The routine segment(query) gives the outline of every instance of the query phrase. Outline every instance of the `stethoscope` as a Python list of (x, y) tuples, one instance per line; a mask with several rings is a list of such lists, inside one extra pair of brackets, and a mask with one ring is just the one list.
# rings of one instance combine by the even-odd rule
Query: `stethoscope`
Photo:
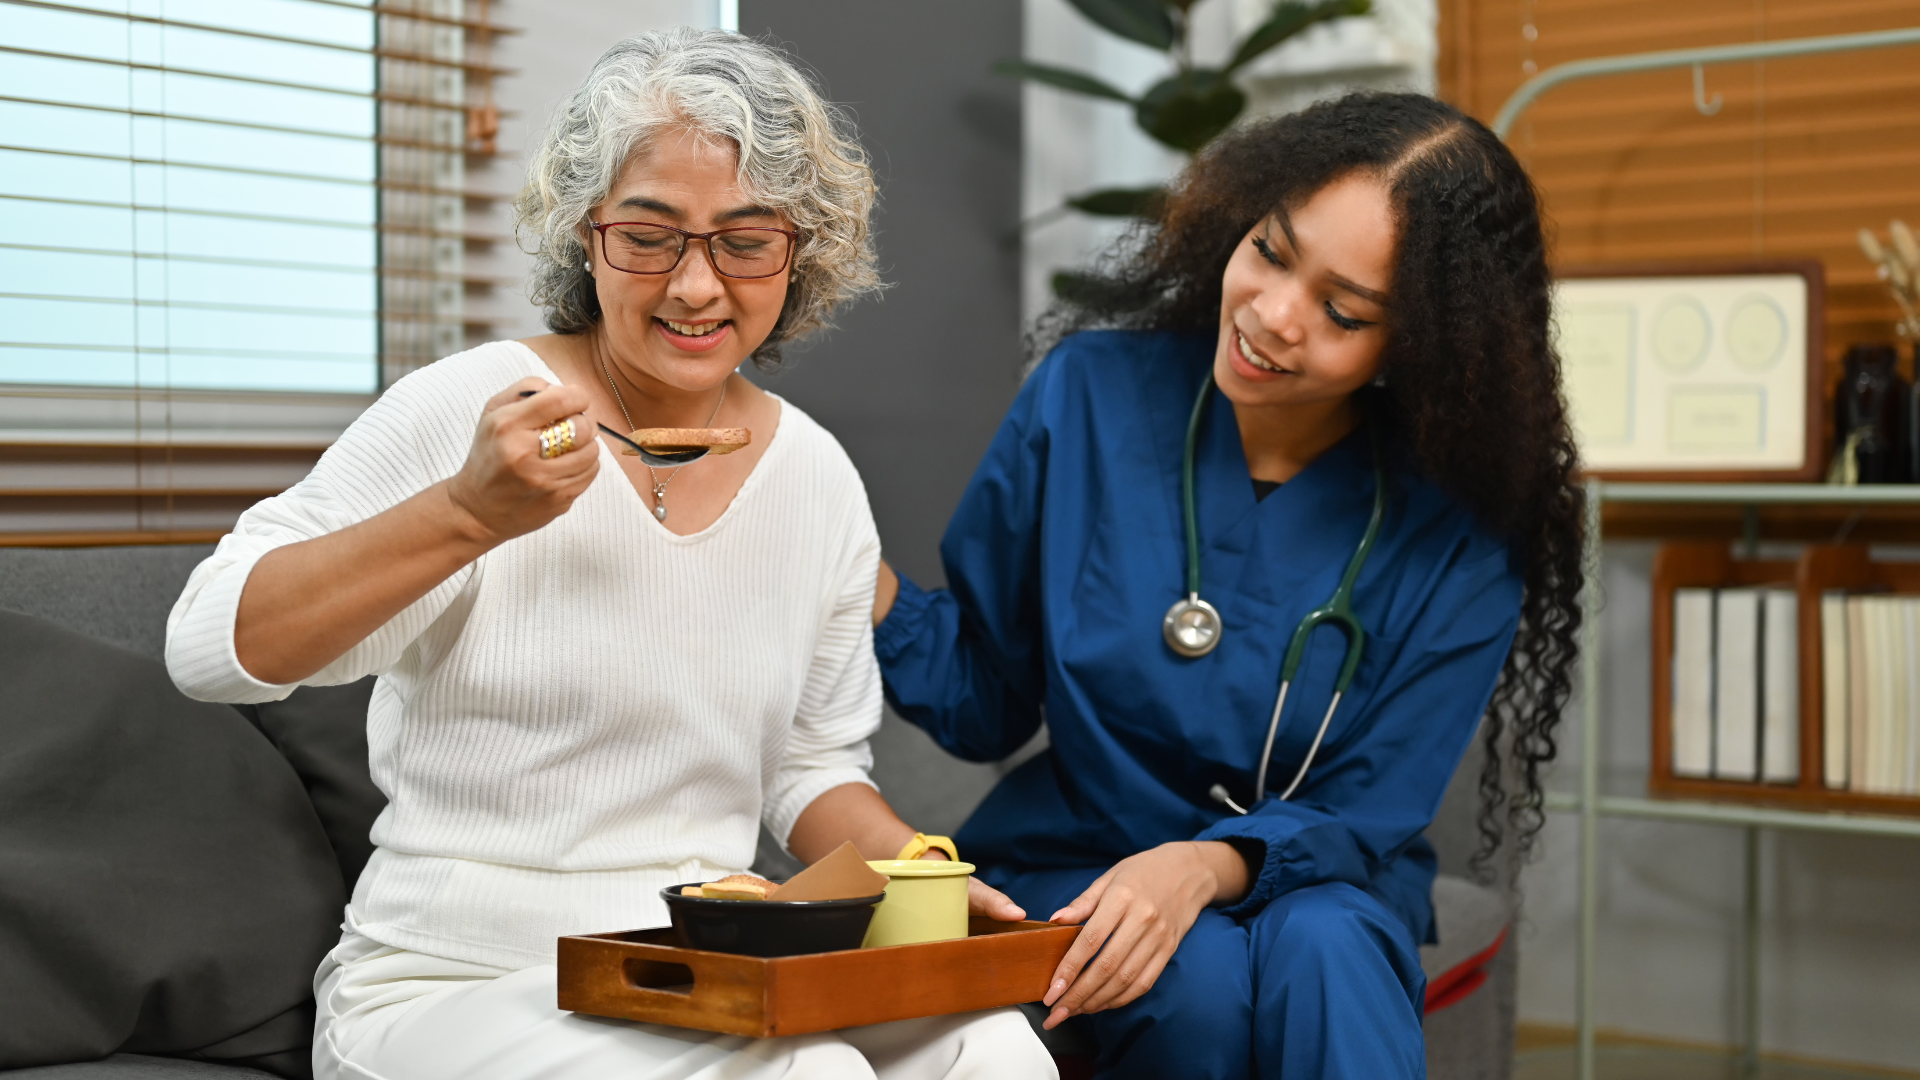
[[(1258, 766), (1252, 806), (1264, 799), (1268, 766), (1284, 706), (1292, 682), (1302, 662), (1311, 631), (1324, 624), (1333, 624), (1345, 633), (1347, 645), (1331, 701), (1302, 764), (1279, 799), (1286, 802), (1304, 780), (1342, 698), (1354, 678), (1364, 653), (1365, 630), (1351, 607), (1355, 582), (1376, 542), (1384, 514), (1386, 483), (1377, 429), (1369, 423), (1375, 484), (1371, 517), (1334, 593), (1326, 603), (1307, 614), (1296, 626), (1282, 665), (1281, 682)], [(1200, 553), (1195, 494), (1195, 464), (1198, 438), (1204, 410), (1216, 383), (1209, 372), (1194, 402), (1186, 437), (1182, 470), (1182, 493), (1187, 555), (1187, 596), (1173, 604), (1163, 619), (1163, 637), (1175, 652), (1190, 659), (1205, 656), (1218, 646), (1224, 628), (1218, 610), (1200, 597)], [(1209, 793), (1212, 799), (1244, 815), (1250, 811), (1234, 802), (1223, 784), (1214, 784)]]

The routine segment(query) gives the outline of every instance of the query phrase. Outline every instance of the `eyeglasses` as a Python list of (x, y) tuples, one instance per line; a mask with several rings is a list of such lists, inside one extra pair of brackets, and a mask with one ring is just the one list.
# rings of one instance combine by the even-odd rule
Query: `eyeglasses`
[(677, 268), (691, 240), (705, 241), (709, 262), (718, 275), (738, 279), (771, 278), (786, 269), (798, 239), (798, 232), (768, 227), (741, 227), (698, 234), (663, 224), (644, 222), (588, 223), (601, 237), (603, 261), (615, 269), (632, 274), (649, 275), (667, 274)]

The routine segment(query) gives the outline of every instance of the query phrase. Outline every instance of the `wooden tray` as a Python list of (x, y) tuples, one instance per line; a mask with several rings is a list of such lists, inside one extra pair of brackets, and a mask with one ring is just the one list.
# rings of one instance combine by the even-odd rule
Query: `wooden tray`
[(1080, 929), (1031, 921), (1008, 923), (973, 916), (968, 938), (876, 949), (853, 950), (777, 958), (760, 958), (680, 948), (670, 928), (560, 938), (558, 945), (558, 1007), (575, 1012), (755, 1037), (787, 1036), (1036, 1001), (1043, 997), (1052, 974)]

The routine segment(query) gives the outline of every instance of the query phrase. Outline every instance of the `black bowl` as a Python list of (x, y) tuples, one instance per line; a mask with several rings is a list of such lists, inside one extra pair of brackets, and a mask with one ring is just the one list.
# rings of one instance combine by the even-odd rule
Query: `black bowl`
[(884, 899), (884, 893), (866, 897), (831, 900), (789, 902), (721, 899), (681, 895), (682, 884), (660, 890), (668, 906), (674, 929), (683, 947), (709, 951), (763, 957), (772, 957), (855, 949), (860, 947), (877, 904)]

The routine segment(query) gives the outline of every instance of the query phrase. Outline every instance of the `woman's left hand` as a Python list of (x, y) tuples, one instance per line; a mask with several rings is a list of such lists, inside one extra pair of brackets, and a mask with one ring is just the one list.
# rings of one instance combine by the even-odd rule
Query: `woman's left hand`
[[(1025, 911), (1001, 892), (975, 878), (970, 877), (968, 883), (969, 915), (989, 917), (999, 921), (1020, 921), (1026, 917)], [(920, 859), (945, 861), (947, 857), (944, 851), (933, 849), (921, 854)]]
[(1126, 1005), (1150, 990), (1199, 914), (1209, 904), (1244, 894), (1247, 886), (1247, 867), (1239, 852), (1226, 843), (1174, 841), (1124, 859), (1092, 883), (1078, 898), (1050, 918), (1056, 924), (1086, 923), (1082, 931), (1058, 967), (1043, 1002), (1053, 1008), (1043, 1026), (1050, 1030), (1075, 1013), (1091, 1013)]
[(1025, 911), (1004, 894), (975, 878), (970, 878), (968, 884), (969, 915), (989, 917), (999, 921), (1019, 921), (1026, 917)]

